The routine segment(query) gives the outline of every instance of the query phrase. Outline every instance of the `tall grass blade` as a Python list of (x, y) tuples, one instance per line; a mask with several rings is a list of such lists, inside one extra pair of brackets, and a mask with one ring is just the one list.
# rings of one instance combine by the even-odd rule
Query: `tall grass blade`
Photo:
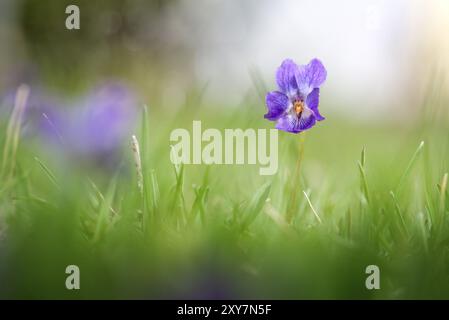
[(153, 169), (150, 174), (151, 174), (151, 186), (152, 196), (151, 198), (152, 202), (153, 214), (156, 215), (158, 210), (159, 205), (159, 201), (160, 195), (159, 187), (155, 171)]
[(38, 157), (34, 157), (34, 159), (39, 165), (52, 183), (59, 189), (60, 189), (60, 186), (55, 176), (51, 171)]
[(399, 180), (399, 181), (395, 189), (397, 194), (404, 182), (404, 181), (411, 171), (418, 158), (421, 153), (424, 146), (424, 141), (421, 141), (418, 147), (415, 151), (406, 168)]
[(322, 221), (319, 215), (316, 211), (311, 202), (309, 197), (307, 193), (303, 190), (303, 193), (313, 213), (316, 218), (321, 225)]
[(404, 234), (408, 238), (409, 238), (409, 234), (407, 226), (403, 216), (402, 211), (397, 200), (395, 195), (393, 191), (390, 191), (390, 195), (393, 201), (395, 208), (395, 210), (399, 218), (400, 222), (401, 228)]
[(241, 227), (242, 230), (246, 230), (249, 226), (255, 219), (261, 211), (268, 196), (271, 188), (271, 183), (269, 182), (261, 186), (256, 192), (250, 201), (244, 212)]
[(19, 142), (21, 125), (23, 116), (27, 102), (30, 90), (28, 86), (22, 83), (17, 90), (14, 106), (7, 128), (5, 143), (3, 151), (2, 166), (0, 172), (0, 176), (3, 176), (8, 173), (10, 177), (13, 174), (16, 162), (16, 156)]
[(104, 197), (100, 207), (97, 220), (94, 234), (93, 241), (96, 242), (100, 239), (106, 228), (108, 223), (110, 209), (112, 205), (115, 193), (117, 182), (117, 177), (114, 177), (110, 183), (107, 190), (105, 197)]
[(358, 162), (358, 167), (361, 179), (361, 184), (363, 193), (367, 202), (370, 203), (370, 193), (367, 180), (366, 173), (364, 167), (363, 167), (361, 162)]
[(440, 212), (443, 216), (444, 215), (446, 206), (446, 196), (448, 180), (448, 173), (445, 173), (440, 184), (440, 207)]
[(143, 195), (143, 177), (141, 160), (140, 149), (138, 141), (135, 135), (132, 135), (132, 140), (131, 144), (134, 158), (134, 162), (136, 171), (137, 179), (137, 185), (140, 193)]

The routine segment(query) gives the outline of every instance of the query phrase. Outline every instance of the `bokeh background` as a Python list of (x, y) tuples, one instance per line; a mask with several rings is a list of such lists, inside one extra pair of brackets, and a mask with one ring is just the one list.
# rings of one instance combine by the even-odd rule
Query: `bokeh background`
[[(449, 2), (445, 0), (342, 1), (196, 0), (1, 0), (0, 5), (0, 139), (2, 149), (8, 140), (7, 124), (11, 116), (17, 87), (26, 83), (31, 91), (21, 123), (20, 142), (16, 156), (2, 155), (0, 190), (0, 298), (43, 298), (449, 298), (447, 239), (449, 203), (443, 176), (449, 169)], [(321, 59), (329, 74), (321, 91), (320, 112), (327, 118), (305, 135), (279, 134), (279, 173), (273, 177), (260, 177), (256, 166), (188, 166), (174, 170), (169, 160), (169, 133), (176, 128), (191, 128), (192, 120), (202, 120), (204, 128), (273, 128), (273, 124), (263, 119), (266, 92), (275, 89), (274, 72), (286, 57), (304, 65), (314, 57)], [(150, 183), (148, 201), (141, 201), (129, 139), (135, 133), (141, 144), (145, 184)], [(75, 292), (64, 289), (65, 266), (74, 263), (81, 266), (83, 291)], [(367, 291), (364, 285), (366, 264), (381, 265), (383, 291)], [(65, 8), (72, 3), (80, 6), (81, 30), (67, 30)], [(311, 210), (317, 210), (324, 223), (318, 224)], [(299, 176), (294, 173), (298, 158), (302, 159)], [(422, 140), (426, 146), (412, 156)], [(363, 147), (367, 152), (357, 167)], [(302, 195), (309, 194), (313, 209)]]
[(399, 0), (391, 1), (364, 1), (346, 0), (338, 4), (323, 0), (315, 1), (184, 1), (180, 0), (158, 1), (75, 1), (81, 8), (81, 31), (69, 31), (64, 28), (65, 8), (70, 1), (20, 1), (4, 0), (1, 5), (1, 16), (0, 87), (3, 91), (14, 88), (22, 82), (45, 85), (55, 92), (79, 93), (98, 82), (112, 77), (124, 80), (155, 106), (175, 109), (185, 99), (186, 93), (194, 87), (204, 88), (208, 99), (234, 105), (242, 101), (242, 97), (254, 87), (252, 76), (256, 73), (272, 87), (273, 72), (284, 58), (290, 57), (302, 64), (318, 56), (330, 71), (324, 102), (331, 102), (336, 105), (329, 111), (366, 119), (416, 116), (416, 110), (427, 96), (428, 88), (435, 82), (447, 92), (448, 60), (448, 2), (443, 0), (436, 0), (428, 2)]

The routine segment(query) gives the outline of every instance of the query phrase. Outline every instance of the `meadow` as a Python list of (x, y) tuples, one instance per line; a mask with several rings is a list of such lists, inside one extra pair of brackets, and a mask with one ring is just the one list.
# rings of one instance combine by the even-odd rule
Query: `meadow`
[[(112, 169), (62, 158), (31, 135), (24, 135), (19, 102), (3, 120), (0, 129), (1, 162), (0, 195), (0, 298), (60, 298), (64, 299), (109, 298), (256, 299), (372, 299), (449, 298), (449, 201), (447, 188), (449, 144), (447, 123), (441, 101), (427, 99), (417, 117), (379, 121), (356, 120), (332, 111), (335, 107), (330, 99), (323, 99), (321, 110), (326, 119), (312, 129), (298, 135), (279, 131), (279, 170), (274, 176), (260, 176), (258, 165), (173, 165), (170, 161), (170, 132), (177, 128), (191, 128), (193, 120), (200, 120), (207, 128), (272, 128), (272, 124), (262, 118), (266, 108), (262, 96), (255, 90), (237, 106), (208, 105), (196, 91), (180, 106), (172, 110), (151, 104), (138, 106), (139, 117), (134, 129), (140, 152), (141, 172), (135, 168), (136, 157), (130, 135), (121, 150), (121, 163)], [(66, 290), (66, 265), (80, 266), (81, 290)], [(376, 264), (380, 270), (380, 290), (367, 290), (365, 267)]]

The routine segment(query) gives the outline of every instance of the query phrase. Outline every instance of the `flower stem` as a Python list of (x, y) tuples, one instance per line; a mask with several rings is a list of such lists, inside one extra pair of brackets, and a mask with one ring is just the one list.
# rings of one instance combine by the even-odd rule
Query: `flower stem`
[(306, 132), (304, 132), (300, 135), (298, 149), (298, 153), (295, 171), (293, 176), (291, 190), (291, 194), (287, 208), (286, 221), (290, 224), (294, 217), (298, 207), (298, 202), (297, 195), (300, 189), (301, 191), (300, 184), (301, 166), (303, 157), (305, 141), (306, 136)]

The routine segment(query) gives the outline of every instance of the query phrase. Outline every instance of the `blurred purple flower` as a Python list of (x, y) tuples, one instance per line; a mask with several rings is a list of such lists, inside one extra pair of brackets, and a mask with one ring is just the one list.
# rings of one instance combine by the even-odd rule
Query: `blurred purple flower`
[(326, 79), (327, 73), (322, 63), (317, 59), (313, 59), (306, 65), (298, 65), (290, 59), (285, 59), (276, 72), (276, 81), (280, 91), (273, 91), (268, 93), (266, 97), (266, 101), (268, 112), (264, 115), (265, 119), (276, 122), (277, 129), (293, 133), (298, 133), (309, 129), (315, 125), (316, 121), (320, 121), (325, 119), (319, 112), (318, 108), (320, 87)]
[(37, 107), (31, 109), (34, 114), (33, 118), (37, 119), (37, 129), (46, 140), (62, 148), (65, 153), (75, 159), (86, 160), (102, 165), (110, 165), (117, 160), (117, 156), (122, 147), (125, 140), (129, 138), (136, 119), (136, 97), (125, 87), (118, 84), (108, 84), (100, 87), (86, 97), (75, 102), (75, 105), (70, 108), (57, 108), (58, 103), (42, 102), (35, 103)]

